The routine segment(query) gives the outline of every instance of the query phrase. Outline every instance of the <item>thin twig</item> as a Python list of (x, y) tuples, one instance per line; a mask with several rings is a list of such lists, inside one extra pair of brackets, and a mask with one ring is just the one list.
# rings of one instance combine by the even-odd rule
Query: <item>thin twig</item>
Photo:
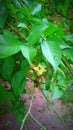
[(10, 17), (20, 22), (20, 20), (16, 17), (10, 14), (9, 15)]
[(47, 129), (34, 117), (31, 113), (30, 111), (30, 115), (35, 122), (42, 128), (45, 130)]
[(21, 125), (20, 130), (22, 130), (25, 122), (27, 118), (30, 113), (32, 105), (34, 94), (34, 87), (33, 90), (32, 95), (29, 108), (23, 120)]
[[(10, 14), (8, 15), (13, 19), (18, 20), (16, 21), (21, 22), (18, 18)], [(32, 30), (30, 29), (32, 28), (28, 25), (26, 25), (28, 29)]]
[(50, 107), (56, 114), (62, 123), (65, 129), (66, 130), (68, 130), (67, 126), (65, 125), (67, 124), (65, 124), (63, 119), (59, 113), (49, 100), (46, 96), (43, 91), (41, 91), (48, 104), (50, 105)]
[(7, 26), (13, 30), (18, 34), (25, 40), (26, 40), (26, 36), (22, 34), (19, 30), (13, 27), (10, 23), (6, 22)]

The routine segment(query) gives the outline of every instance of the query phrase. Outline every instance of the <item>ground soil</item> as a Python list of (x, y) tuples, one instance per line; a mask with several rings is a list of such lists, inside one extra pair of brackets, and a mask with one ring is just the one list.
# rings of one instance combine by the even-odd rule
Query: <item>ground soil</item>
[[(36, 88), (35, 91), (33, 103), (32, 107), (31, 112), (42, 124), (43, 125), (46, 127), (46, 130), (65, 130), (62, 124), (55, 113), (53, 112), (47, 104), (47, 103), (44, 98), (42, 94), (39, 90), (40, 89)], [(0, 130), (20, 130), (20, 128), (17, 122), (16, 123), (16, 119), (15, 115), (11, 114), (12, 113), (8, 113), (4, 115), (0, 115)], [(62, 114), (67, 113), (72, 110), (72, 104), (63, 105), (60, 99), (59, 100), (57, 99), (52, 102), (53, 104), (61, 115), (64, 115)], [(25, 124), (23, 130), (42, 130), (44, 129), (40, 129), (40, 126), (30, 118)], [(29, 107), (31, 97), (30, 92), (32, 90), (28, 88), (32, 88), (30, 87), (34, 85), (32, 84), (34, 83), (28, 82), (26, 87), (28, 91), (28, 94), (22, 95), (20, 96), (24, 99), (26, 99), (26, 109), (30, 108)], [(71, 115), (67, 117), (66, 122), (67, 126), (69, 130), (73, 130), (73, 118)]]

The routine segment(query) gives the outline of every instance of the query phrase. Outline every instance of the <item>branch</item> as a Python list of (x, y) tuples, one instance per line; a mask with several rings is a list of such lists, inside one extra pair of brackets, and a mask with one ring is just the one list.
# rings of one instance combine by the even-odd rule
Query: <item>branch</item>
[(62, 123), (65, 129), (66, 130), (68, 130), (67, 126), (65, 125), (67, 124), (65, 124), (63, 119), (59, 113), (49, 100), (46, 96), (42, 90), (42, 93), (47, 102), (50, 106), (50, 107), (56, 114)]
[[(21, 22), (18, 18), (10, 14), (8, 15), (13, 19), (18, 20), (16, 21)], [(28, 24), (27, 27), (28, 29), (32, 29), (31, 28)]]
[(20, 20), (16, 17), (10, 14), (9, 15), (10, 17), (20, 22)]
[(23, 120), (21, 125), (20, 130), (22, 130), (25, 122), (27, 118), (30, 113), (32, 105), (32, 103), (34, 95), (34, 87), (33, 90), (32, 95), (29, 108)]
[(6, 22), (7, 26), (13, 30), (18, 34), (25, 40), (26, 40), (26, 36), (22, 34), (19, 30), (13, 27), (10, 23)]
[(32, 95), (29, 108), (23, 120), (21, 125), (20, 130), (22, 130), (25, 122), (28, 116), (30, 115), (33, 119), (39, 126), (45, 130), (47, 129), (34, 117), (31, 113), (31, 109), (34, 96), (34, 89), (36, 88), (33, 88)]
[(39, 126), (45, 130), (47, 129), (34, 117), (31, 113), (30, 111), (30, 115), (33, 119)]

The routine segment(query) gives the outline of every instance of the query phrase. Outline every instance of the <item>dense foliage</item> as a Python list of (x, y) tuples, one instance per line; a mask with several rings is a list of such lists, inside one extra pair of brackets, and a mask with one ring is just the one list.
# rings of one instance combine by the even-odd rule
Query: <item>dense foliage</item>
[[(72, 8), (73, 3), (72, 0), (60, 0), (62, 1), (56, 0), (38, 0), (32, 1), (34, 0), (0, 0), (0, 105), (4, 104), (8, 99), (10, 99), (11, 105), (10, 107), (13, 113), (17, 114), (17, 119), (20, 124), (22, 123), (22, 119), (24, 118), (24, 114), (25, 110), (24, 107), (25, 101), (24, 101), (20, 99), (20, 95), (26, 93), (25, 89), (27, 77), (33, 81), (34, 83), (34, 88), (39, 86), (40, 91), (42, 91), (45, 96), (51, 100), (56, 98), (60, 98), (65, 90), (69, 87), (71, 87), (70, 85), (73, 81), (73, 77), (72, 79), (73, 73), (73, 25), (72, 27), (73, 21), (73, 6)], [(8, 91), (6, 83), (10, 84), (9, 85)], [(3, 83), (4, 81), (5, 83), (4, 85)]]

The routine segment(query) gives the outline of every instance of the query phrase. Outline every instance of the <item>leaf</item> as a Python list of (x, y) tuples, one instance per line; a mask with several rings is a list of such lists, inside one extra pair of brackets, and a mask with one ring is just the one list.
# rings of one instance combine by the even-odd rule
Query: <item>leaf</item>
[(51, 87), (52, 95), (50, 98), (51, 99), (56, 99), (61, 97), (63, 93), (59, 88), (59, 87), (54, 84), (54, 86), (52, 83)]
[(4, 58), (14, 54), (20, 51), (21, 44), (22, 44), (11, 32), (7, 31), (6, 32), (5, 31), (3, 35), (0, 35), (0, 58)]
[(50, 76), (49, 79), (46, 80), (46, 87), (45, 85), (47, 91), (50, 87)]
[(43, 40), (42, 42), (41, 40), (41, 46), (42, 52), (47, 61), (52, 65), (55, 71), (56, 71), (61, 61), (61, 50), (57, 43), (54, 41), (47, 41)]
[(73, 42), (73, 34), (66, 34), (64, 37), (66, 41), (68, 41)]
[(24, 93), (24, 88), (26, 84), (26, 78), (24, 72), (25, 71), (19, 71), (19, 73), (18, 71), (12, 79), (11, 83), (12, 89), (17, 97), (20, 97), (18, 96), (22, 93)]
[(70, 48), (72, 48), (62, 40), (60, 41), (59, 39), (60, 47), (61, 49)]
[(22, 123), (22, 121), (25, 115), (24, 116), (25, 111), (25, 107), (24, 104), (25, 106), (25, 101), (20, 100), (16, 102), (14, 102), (14, 105), (12, 110), (13, 114), (16, 114), (17, 118), (17, 120), (20, 126)]
[(28, 6), (25, 4), (22, 6), (23, 7), (18, 10), (19, 12), (18, 17), (21, 18), (22, 22), (24, 22), (24, 20), (23, 20), (25, 17), (26, 15), (27, 19), (30, 19), (31, 17), (31, 11), (29, 7), (29, 4)]
[(62, 51), (65, 53), (68, 57), (69, 55), (69, 57), (73, 62), (73, 48), (67, 48)]
[(21, 5), (19, 1), (20, 0), (13, 0), (14, 5), (20, 8), (21, 6)]
[(54, 34), (57, 29), (57, 26), (54, 24), (50, 22), (48, 22), (48, 27), (44, 32), (44, 36), (49, 36), (53, 34), (53, 32)]
[(44, 19), (39, 22), (42, 22), (38, 25), (37, 25), (34, 27), (33, 28), (30, 33), (27, 39), (27, 43), (29, 43), (29, 45), (34, 45), (40, 37), (43, 32), (45, 31), (48, 26), (48, 22), (47, 19)]
[(20, 126), (22, 123), (22, 121), (25, 115), (24, 116), (25, 110), (24, 104), (25, 102), (21, 100), (18, 102), (16, 102), (13, 108), (13, 113), (17, 115), (17, 120)]
[(33, 2), (31, 5), (31, 14), (34, 15), (37, 13), (41, 10), (41, 4), (37, 3), (38, 2)]
[(25, 115), (23, 114), (25, 113), (19, 113), (17, 117), (17, 121), (19, 125), (21, 125)]
[(49, 91), (45, 90), (43, 90), (44, 95), (48, 98), (49, 94)]
[(19, 23), (17, 27), (26, 28), (27, 30), (27, 27), (25, 23)]
[(36, 55), (36, 49), (32, 47), (24, 46), (22, 46), (21, 49), (21, 51), (24, 57), (28, 60), (29, 64), (31, 64), (33, 60)]
[(52, 40), (53, 38), (53, 41), (57, 42), (60, 47), (62, 50), (66, 48), (71, 48), (71, 46), (69, 46), (64, 40), (63, 41), (61, 37), (61, 39), (55, 36), (56, 37), (50, 38)]
[(1, 105), (7, 101), (9, 97), (9, 95), (5, 88), (3, 88), (0, 84), (0, 105)]
[(0, 28), (4, 29), (2, 28), (4, 28), (7, 16), (5, 7), (1, 4), (0, 5)]
[(11, 79), (11, 75), (13, 71), (14, 65), (14, 58), (11, 56), (5, 59), (4, 60), (2, 68), (2, 75), (5, 80), (10, 80)]
[(28, 7), (31, 3), (31, 1), (29, 0), (23, 0), (24, 4), (28, 5)]
[(32, 62), (36, 54), (36, 50), (32, 47), (25, 46), (22, 44), (23, 43), (19, 41), (11, 32), (7, 31), (3, 34), (5, 35), (0, 35), (0, 58), (4, 58), (14, 54), (20, 51), (20, 49), (23, 55), (28, 61), (30, 64)]
[(0, 59), (0, 76), (2, 73), (2, 69), (3, 61), (4, 60)]
[(30, 68), (28, 61), (26, 59), (22, 61), (21, 64), (21, 70), (25, 72), (24, 73), (25, 77), (26, 77), (29, 70), (29, 66)]

